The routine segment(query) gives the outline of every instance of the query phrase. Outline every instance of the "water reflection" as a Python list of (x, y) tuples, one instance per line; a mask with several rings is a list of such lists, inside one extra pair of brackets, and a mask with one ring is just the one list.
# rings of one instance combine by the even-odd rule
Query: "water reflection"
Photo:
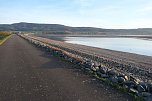
[(139, 54), (143, 55), (152, 56), (152, 41), (148, 40), (139, 39), (131, 38), (109, 38), (93, 37), (94, 38), (90, 37), (65, 37), (64, 40), (67, 40), (65, 42), (78, 44), (90, 46), (101, 48), (103, 48), (113, 50), (127, 52)]

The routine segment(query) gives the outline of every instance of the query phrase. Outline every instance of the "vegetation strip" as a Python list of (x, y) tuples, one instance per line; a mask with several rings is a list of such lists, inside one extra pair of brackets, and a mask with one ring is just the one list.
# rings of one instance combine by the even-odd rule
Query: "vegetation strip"
[(1, 45), (8, 39), (13, 35), (9, 35), (11, 36), (8, 36), (1, 41), (0, 40), (0, 45)]
[(128, 94), (132, 95), (136, 100), (140, 101), (144, 100), (147, 101), (151, 101), (152, 97), (152, 84), (150, 84), (140, 81), (132, 76), (130, 75), (126, 75), (115, 70), (107, 68), (106, 66), (102, 65), (102, 63), (98, 64), (96, 64), (96, 62), (83, 57), (79, 56), (75, 54), (73, 54), (62, 49), (49, 44), (47, 44), (38, 40), (32, 38), (27, 36), (23, 36), (22, 34), (22, 37), (35, 45), (40, 48), (42, 48), (51, 53), (54, 55), (58, 56), (64, 59), (80, 66), (81, 66), (81, 69), (89, 73), (98, 79), (105, 82), (106, 83), (114, 87), (115, 88), (120, 90), (124, 92), (128, 92)]
[(0, 45), (1, 45), (8, 39), (12, 36), (11, 33), (12, 32), (0, 32)]

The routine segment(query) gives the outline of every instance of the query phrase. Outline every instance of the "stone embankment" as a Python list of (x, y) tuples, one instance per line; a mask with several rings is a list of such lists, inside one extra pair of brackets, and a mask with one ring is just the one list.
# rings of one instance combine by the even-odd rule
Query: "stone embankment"
[[(132, 62), (131, 60), (129, 62), (127, 59), (119, 58), (112, 58), (119, 55), (124, 56), (124, 54), (127, 54), (125, 58), (130, 58), (132, 57), (129, 57), (127, 53), (122, 54), (115, 54), (114, 56), (114, 52), (107, 51), (107, 54), (104, 54), (99, 53), (99, 49), (85, 46), (71, 44), (59, 41), (52, 40), (44, 38), (31, 36), (23, 35), (19, 35), (22, 37), (27, 40), (31, 43), (40, 48), (42, 48), (51, 53), (54, 55), (58, 56), (67, 61), (71, 62), (75, 64), (80, 65), (81, 69), (93, 75), (97, 78), (123, 91), (127, 92), (132, 95), (139, 100), (141, 100), (152, 101), (152, 68), (151, 68), (145, 63), (139, 63), (135, 61), (135, 58), (132, 58)], [(109, 54), (111, 54), (111, 57), (108, 55)], [(147, 57), (145, 60), (147, 59), (147, 61), (148, 61)], [(102, 50), (105, 51), (107, 50)]]

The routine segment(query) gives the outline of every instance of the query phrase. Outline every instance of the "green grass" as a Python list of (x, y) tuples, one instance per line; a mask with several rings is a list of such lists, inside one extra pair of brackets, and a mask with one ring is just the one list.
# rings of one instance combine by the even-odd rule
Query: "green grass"
[(7, 39), (11, 37), (11, 35), (7, 35), (9, 36), (0, 36), (0, 45), (2, 45)]
[(4, 36), (0, 36), (0, 41), (2, 41), (5, 37)]
[(2, 36), (0, 36), (0, 42), (4, 40), (6, 37)]

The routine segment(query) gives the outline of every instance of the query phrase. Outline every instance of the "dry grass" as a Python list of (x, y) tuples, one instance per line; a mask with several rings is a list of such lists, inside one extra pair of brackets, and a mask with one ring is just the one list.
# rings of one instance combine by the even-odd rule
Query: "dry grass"
[(0, 36), (9, 36), (11, 33), (12, 32), (0, 32)]
[(7, 37), (11, 35), (11, 32), (0, 32), (0, 46), (7, 38)]
[(10, 33), (12, 32), (0, 32), (0, 40), (2, 40), (6, 37), (12, 34)]

